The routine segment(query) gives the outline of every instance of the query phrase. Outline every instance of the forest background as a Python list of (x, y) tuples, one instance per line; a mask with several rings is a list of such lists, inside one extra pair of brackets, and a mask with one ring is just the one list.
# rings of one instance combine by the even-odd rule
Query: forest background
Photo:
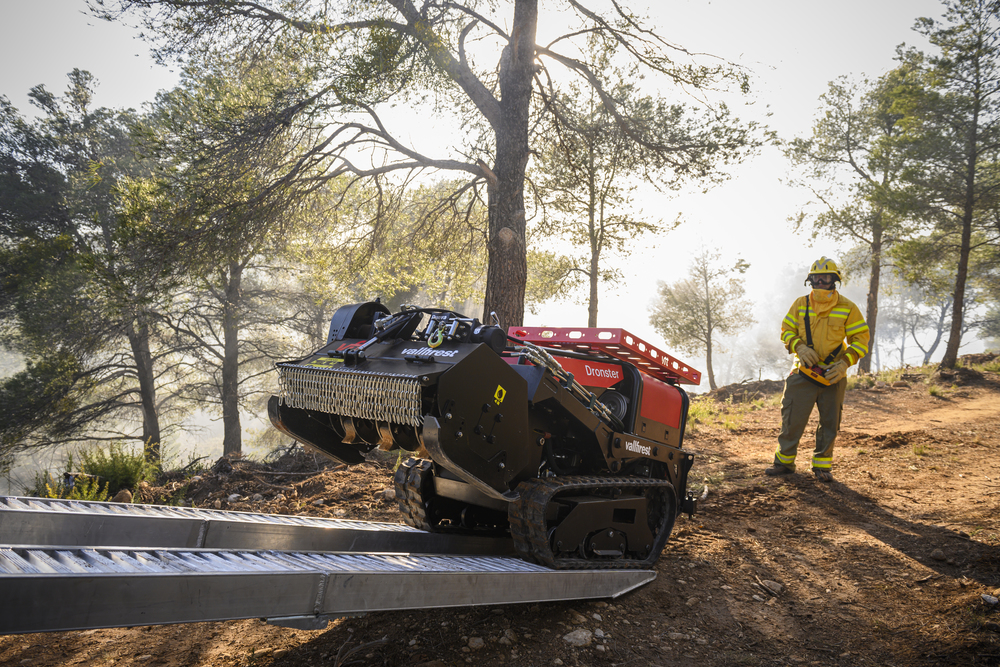
[[(791, 166), (781, 146), (765, 140), (753, 155), (724, 169), (729, 178), (707, 189), (695, 181), (677, 191), (659, 192), (648, 185), (636, 184), (631, 212), (658, 228), (626, 245), (627, 251), (606, 258), (617, 279), (601, 286), (600, 325), (624, 328), (704, 369), (697, 352), (677, 352), (650, 323), (650, 310), (656, 302), (658, 281), (671, 285), (683, 280), (700, 253), (717, 250), (719, 266), (746, 266), (738, 278), (754, 324), (731, 336), (719, 336), (713, 366), (720, 385), (750, 379), (780, 377), (790, 364), (777, 339), (778, 322), (794, 297), (804, 292), (801, 284), (809, 264), (823, 254), (850, 265), (858, 244), (842, 235), (812, 237), (808, 225), (797, 229), (793, 220), (817, 213), (815, 194), (797, 182), (803, 174)], [(927, 41), (911, 28), (916, 17), (941, 15), (940, 2), (849, 2), (839, 5), (835, 14), (789, 2), (742, 3), (728, 2), (674, 2), (650, 9), (651, 26), (692, 52), (709, 54), (743, 67), (749, 75), (749, 94), (731, 92), (712, 94), (713, 102), (726, 101), (743, 122), (758, 122), (762, 140), (768, 131), (781, 141), (810, 135), (829, 83), (842, 75), (877, 78), (895, 66), (896, 46), (903, 42), (925, 50)], [(57, 97), (65, 91), (67, 73), (77, 67), (96, 76), (92, 108), (138, 108), (179, 83), (179, 68), (152, 63), (147, 44), (122, 22), (106, 23), (84, 15), (83, 1), (42, 0), (4, 8), (3, 67), (0, 90), (28, 118), (41, 112), (28, 103), (27, 91), (41, 83)], [(913, 294), (886, 279), (880, 315), (884, 330), (876, 366), (920, 363), (925, 355), (906, 334), (903, 315), (913, 308)], [(208, 381), (195, 392), (205, 402), (178, 409), (180, 428), (164, 438), (175, 456), (185, 456), (192, 447), (217, 454), (223, 437), (212, 424), (223, 410)], [(567, 297), (530, 304), (523, 323), (581, 327), (587, 324), (586, 290), (581, 286)], [(453, 120), (424, 113), (404, 135), (433, 154), (433, 139), (445, 142), (462, 129), (446, 123)], [(247, 363), (245, 376), (263, 374), (264, 384), (246, 383), (243, 429), (252, 441), (267, 429), (256, 417), (252, 397), (267, 394), (265, 365)], [(868, 288), (863, 262), (859, 262), (842, 291), (862, 305)], [(343, 302), (375, 295), (357, 294), (346, 300), (334, 285), (316, 317), (319, 322)], [(4, 357), (4, 373), (9, 376), (24, 369), (25, 356), (11, 352)], [(962, 352), (975, 352), (992, 343), (970, 332)], [(463, 300), (469, 314), (481, 316), (474, 289)], [(122, 434), (136, 439), (137, 432), (120, 413), (116, 415)], [(549, 240), (544, 249), (571, 254), (571, 247)], [(919, 330), (917, 339), (925, 346), (934, 338), (934, 330)], [(387, 265), (383, 263), (364, 268), (370, 277)], [(28, 51), (39, 54), (26, 62), (19, 56)], [(901, 314), (893, 334), (893, 309)], [(76, 442), (96, 439), (74, 434)], [(106, 431), (100, 437), (123, 437)], [(396, 109), (401, 117), (413, 110)], [(264, 352), (281, 356), (276, 348)]]

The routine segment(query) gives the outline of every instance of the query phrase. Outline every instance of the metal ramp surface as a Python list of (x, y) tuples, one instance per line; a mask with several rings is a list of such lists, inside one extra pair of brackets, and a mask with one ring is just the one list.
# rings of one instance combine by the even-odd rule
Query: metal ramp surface
[(356, 521), (299, 516), (198, 509), (181, 507), (0, 496), (0, 544), (111, 547), (248, 549), (253, 550), (415, 552), (443, 554), (512, 555), (515, 550), (507, 537), (448, 535), (423, 531), (401, 524)]
[[(329, 619), (378, 611), (617, 597), (655, 579), (655, 572), (640, 570), (553, 570), (514, 558), (492, 555), (456, 555), (447, 537), (397, 525), (159, 507), (1, 497), (0, 508), (0, 634), (255, 618), (262, 618), (279, 625), (315, 629), (324, 627)], [(221, 537), (231, 533), (223, 527), (239, 524), (243, 529), (231, 531), (235, 541), (286, 542), (283, 548), (261, 548), (121, 544), (114, 546), (84, 544), (88, 535), (107, 543), (154, 539), (141, 520), (165, 528), (157, 542), (184, 541), (207, 542), (214, 529)], [(410, 544), (423, 548), (409, 552), (353, 548), (360, 545), (401, 543), (390, 534), (405, 535)], [(349, 547), (297, 549), (286, 545), (317, 541)], [(68, 543), (60, 546), (55, 530), (64, 530)], [(445, 555), (431, 551), (435, 545), (444, 549)]]

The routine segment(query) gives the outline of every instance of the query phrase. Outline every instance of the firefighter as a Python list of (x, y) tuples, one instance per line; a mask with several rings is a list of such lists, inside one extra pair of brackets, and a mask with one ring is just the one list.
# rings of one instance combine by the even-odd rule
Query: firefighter
[(834, 260), (823, 257), (812, 264), (805, 282), (813, 289), (809, 294), (796, 299), (781, 324), (781, 339), (789, 353), (798, 356), (798, 362), (786, 380), (782, 400), (782, 424), (773, 464), (764, 471), (769, 477), (794, 473), (797, 447), (815, 405), (818, 409), (820, 423), (816, 430), (816, 444), (811, 463), (813, 472), (819, 481), (833, 482), (832, 469), (834, 443), (840, 426), (848, 368), (868, 353), (869, 329), (858, 307), (836, 290), (836, 283), (844, 281)]

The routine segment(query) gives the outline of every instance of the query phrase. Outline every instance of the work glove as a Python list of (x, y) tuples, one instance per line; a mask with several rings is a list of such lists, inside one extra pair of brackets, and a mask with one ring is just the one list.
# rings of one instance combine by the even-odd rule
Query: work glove
[(831, 384), (834, 384), (846, 377), (849, 366), (847, 362), (842, 359), (832, 364), (827, 370), (824, 376)]
[(819, 364), (820, 360), (818, 353), (806, 344), (802, 343), (796, 347), (795, 351), (801, 361), (806, 367), (810, 367)]

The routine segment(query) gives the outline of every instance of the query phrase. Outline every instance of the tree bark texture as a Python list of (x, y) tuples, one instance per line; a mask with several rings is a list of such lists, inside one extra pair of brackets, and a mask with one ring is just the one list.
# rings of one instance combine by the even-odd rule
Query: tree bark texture
[(878, 294), (879, 294), (881, 262), (883, 239), (883, 231), (880, 224), (875, 224), (873, 228), (873, 238), (871, 246), (871, 268), (866, 310), (866, 322), (870, 330), (871, 336), (869, 343), (869, 352), (859, 362), (858, 367), (860, 372), (871, 373), (871, 356), (877, 342)]
[(147, 462), (159, 467), (161, 460), (161, 436), (155, 397), (155, 384), (152, 357), (150, 348), (148, 324), (140, 318), (127, 322), (126, 331), (134, 359), (139, 387), (142, 421), (142, 434), (144, 445), (144, 455)]
[(951, 369), (955, 367), (963, 331), (964, 301), (971, 247), (972, 229), (976, 203), (976, 190), (977, 166), (979, 162), (978, 144), (980, 140), (978, 123), (980, 101), (977, 96), (974, 102), (968, 144), (966, 151), (965, 197), (963, 203), (961, 241), (952, 308), (952, 319), (949, 338), (940, 367)]
[(225, 301), (223, 305), (223, 325), (224, 347), (221, 376), (222, 374), (221, 398), (223, 417), (223, 455), (241, 454), (241, 428), (239, 410), (239, 318), (241, 291), (242, 266), (237, 262), (230, 262), (228, 266), (228, 282), (225, 286)]
[(501, 58), (499, 81), (501, 97), (499, 104), (501, 112), (493, 125), (496, 142), (496, 157), (493, 169), (496, 180), (488, 186), (489, 235), (488, 240), (488, 265), (484, 304), (484, 321), (489, 322), (493, 311), (498, 315), (502, 327), (517, 326), (523, 324), (525, 287), (527, 276), (526, 245), (526, 227), (524, 197), (525, 170), (529, 156), (528, 131), (537, 20), (537, 0), (516, 0), (511, 38)]

